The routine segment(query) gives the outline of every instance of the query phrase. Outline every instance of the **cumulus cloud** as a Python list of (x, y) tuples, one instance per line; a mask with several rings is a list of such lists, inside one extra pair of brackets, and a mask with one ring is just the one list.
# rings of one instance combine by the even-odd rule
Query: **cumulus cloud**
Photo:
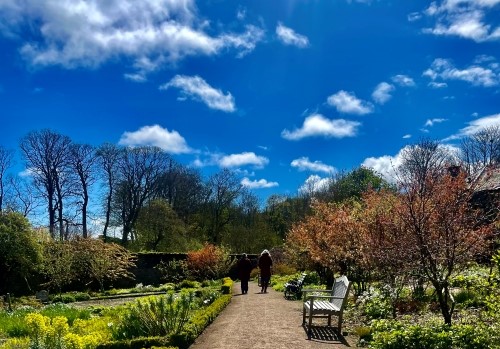
[(241, 185), (250, 189), (270, 188), (279, 186), (279, 182), (270, 182), (265, 179), (255, 180), (250, 180), (249, 178), (245, 177), (241, 180)]
[(500, 39), (500, 27), (488, 17), (489, 11), (495, 11), (494, 7), (500, 4), (500, 0), (443, 0), (438, 3), (434, 2), (423, 12), (435, 20), (435, 25), (431, 28), (425, 28), (423, 32), (435, 35), (452, 36), (456, 36), (480, 42), (498, 40)]
[(159, 87), (160, 90), (166, 90), (171, 87), (174, 87), (180, 89), (182, 97), (180, 98), (183, 100), (187, 98), (205, 103), (209, 108), (219, 110), (226, 112), (233, 112), (236, 110), (234, 98), (230, 93), (224, 94), (220, 89), (216, 89), (209, 85), (205, 80), (198, 76), (191, 76), (177, 75), (167, 83)]
[(372, 98), (376, 103), (380, 104), (384, 104), (392, 98), (391, 91), (392, 93), (395, 89), (394, 85), (392, 85), (386, 82), (382, 82), (377, 85), (372, 94)]
[[(460, 69), (455, 67), (449, 59), (438, 58), (433, 61), (430, 68), (424, 71), (423, 75), (428, 77), (434, 81), (438, 79), (445, 80), (458, 80), (465, 81), (475, 86), (489, 87), (498, 85), (500, 80), (498, 69), (494, 69), (494, 65), (484, 67), (477, 64), (472, 65), (464, 69)], [(437, 81), (438, 85), (434, 85), (431, 87), (443, 87)]]
[[(37, 66), (59, 65), (66, 68), (85, 67), (96, 67), (112, 59), (120, 58), (130, 61), (136, 71), (125, 76), (134, 81), (142, 81), (147, 73), (158, 69), (168, 63), (173, 63), (187, 56), (200, 55), (212, 56), (231, 49), (240, 56), (252, 51), (264, 36), (264, 31), (259, 27), (248, 25), (238, 33), (222, 31), (213, 35), (208, 22), (199, 18), (194, 0), (182, 0), (178, 1), (166, 0), (111, 0), (107, 1), (91, 0), (57, 1), (22, 0), (22, 2), (4, 1), (0, 2), (0, 31), (7, 37), (20, 41), (20, 51), (24, 59), (31, 64)], [(30, 33), (30, 39), (22, 42), (20, 33)]]
[(151, 126), (142, 126), (139, 130), (131, 132), (124, 132), (119, 141), (119, 145), (130, 146), (156, 146), (169, 153), (176, 154), (191, 153), (193, 151), (187, 144), (184, 138), (176, 131), (171, 131), (158, 125)]
[(330, 105), (335, 107), (338, 111), (342, 113), (355, 114), (361, 115), (368, 114), (373, 112), (373, 105), (370, 103), (359, 99), (352, 93), (342, 90), (328, 97), (327, 102)]
[(219, 166), (226, 168), (239, 167), (247, 165), (251, 165), (257, 168), (262, 168), (270, 162), (266, 157), (261, 156), (257, 156), (254, 152), (244, 152), (239, 154), (234, 154), (222, 156), (218, 161)]
[(281, 23), (278, 23), (276, 30), (276, 34), (280, 41), (287, 45), (292, 45), (301, 48), (307, 47), (309, 45), (309, 41), (307, 37), (303, 35), (297, 33), (292, 29), (285, 26)]
[(447, 141), (461, 138), (472, 135), (486, 128), (494, 126), (500, 126), (500, 112), (499, 114), (495, 114), (479, 118), (469, 122), (467, 126), (459, 130), (459, 132), (445, 139), (444, 141)]
[(410, 77), (406, 75), (399, 74), (392, 77), (392, 81), (396, 84), (403, 87), (411, 87), (415, 86), (415, 84), (414, 80)]
[(386, 155), (378, 157), (371, 157), (367, 158), (363, 161), (362, 166), (373, 170), (380, 175), (387, 181), (390, 183), (395, 183), (397, 179), (396, 173), (396, 169), (401, 165), (402, 161), (402, 154), (403, 148), (398, 154), (394, 156)]
[(331, 178), (323, 178), (317, 175), (310, 175), (306, 180), (302, 186), (298, 189), (299, 193), (304, 194), (314, 194), (314, 193), (328, 188), (328, 187), (331, 182)]
[(332, 173), (336, 171), (336, 169), (332, 166), (327, 165), (323, 163), (320, 161), (313, 161), (315, 162), (310, 161), (308, 157), (302, 157), (297, 159), (296, 159), (291, 162), (291, 166), (299, 169), (299, 171), (308, 171), (319, 172)]
[(358, 128), (361, 124), (359, 122), (340, 119), (330, 120), (320, 114), (312, 114), (305, 119), (302, 127), (293, 131), (283, 130), (281, 134), (282, 137), (288, 140), (299, 140), (308, 137), (315, 137), (319, 136), (324, 137), (332, 137), (337, 138), (352, 137), (357, 134)]

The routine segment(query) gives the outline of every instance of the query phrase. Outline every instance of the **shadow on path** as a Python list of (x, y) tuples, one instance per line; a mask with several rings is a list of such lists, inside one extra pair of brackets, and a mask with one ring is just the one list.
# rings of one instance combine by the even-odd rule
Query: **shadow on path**
[(307, 334), (302, 325), (302, 302), (286, 300), (281, 292), (268, 289), (268, 293), (260, 293), (260, 288), (256, 283), (250, 282), (248, 294), (241, 294), (239, 282), (234, 284), (232, 301), (226, 308), (198, 338), (189, 349), (227, 349), (232, 348), (250, 349), (254, 348), (291, 349), (298, 348), (305, 349), (328, 348), (332, 349), (353, 347), (354, 338), (338, 336), (333, 329), (325, 326), (314, 326), (311, 340), (307, 340)]

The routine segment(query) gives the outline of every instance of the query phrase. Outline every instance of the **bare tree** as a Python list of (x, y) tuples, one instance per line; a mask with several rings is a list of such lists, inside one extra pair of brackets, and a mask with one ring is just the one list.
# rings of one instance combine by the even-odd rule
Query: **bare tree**
[(500, 126), (492, 126), (483, 129), (474, 134), (463, 139), (461, 143), (461, 157), (467, 168), (469, 176), (475, 174), (482, 170), (484, 167), (496, 164), (500, 164)]
[(6, 172), (11, 166), (13, 162), (13, 158), (14, 152), (5, 148), (0, 145), (0, 211), (2, 213), (5, 199), (5, 191), (6, 193), (5, 186)]
[(72, 144), (70, 148), (71, 154), (70, 160), (72, 168), (74, 169), (80, 189), (78, 194), (81, 198), (81, 202), (78, 203), (81, 205), (82, 233), (83, 238), (88, 238), (87, 217), (87, 213), (89, 201), (89, 190), (91, 185), (95, 182), (96, 178), (95, 168), (97, 161), (97, 157), (93, 146), (85, 144)]
[(119, 158), (124, 150), (113, 144), (105, 143), (98, 148), (96, 152), (101, 169), (104, 173), (107, 189), (105, 200), (105, 220), (103, 230), (103, 238), (106, 243), (107, 238), (107, 233), (110, 222), (112, 207), (112, 202), (115, 188), (118, 177), (117, 168)]
[[(55, 238), (56, 226), (56, 222), (59, 222), (59, 231), (60, 239), (64, 239), (63, 214), (63, 200), (64, 196), (65, 172), (67, 168), (69, 151), (71, 141), (69, 137), (54, 132), (48, 129), (40, 131), (34, 131), (27, 134), (20, 142), (20, 148), (26, 162), (26, 167), (32, 174), (36, 186), (46, 198), (49, 218), (49, 230), (52, 237)], [(57, 220), (56, 213), (58, 214)]]
[(207, 232), (210, 242), (216, 244), (220, 244), (224, 229), (231, 220), (231, 208), (234, 204), (242, 189), (242, 186), (233, 172), (227, 169), (223, 169), (222, 171), (213, 175), (209, 180), (207, 184), (205, 207), (205, 212), (207, 215)]
[(159, 179), (165, 166), (165, 162), (168, 161), (168, 155), (159, 148), (155, 147), (139, 147), (137, 148), (128, 148), (120, 155), (117, 165), (119, 180), (117, 190), (114, 195), (114, 209), (123, 229), (122, 234), (122, 242), (125, 246), (130, 238), (134, 240), (133, 229), (139, 215), (140, 211), (148, 200), (153, 198), (158, 186)]
[(40, 206), (40, 198), (38, 194), (37, 196), (36, 189), (24, 177), (14, 176), (9, 176), (9, 194), (6, 203), (7, 206), (10, 210), (21, 213), (25, 218)]
[(412, 185), (416, 183), (419, 188), (419, 194), (426, 190), (426, 184), (429, 179), (438, 178), (449, 166), (455, 162), (454, 158), (450, 152), (436, 141), (424, 139), (417, 143), (406, 147), (402, 152), (402, 163), (398, 168), (399, 182), (406, 184), (411, 183)]

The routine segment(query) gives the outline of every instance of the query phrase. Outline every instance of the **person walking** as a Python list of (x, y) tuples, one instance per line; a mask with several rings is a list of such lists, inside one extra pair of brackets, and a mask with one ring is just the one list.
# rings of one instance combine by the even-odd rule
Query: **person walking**
[(239, 276), (241, 283), (241, 288), (242, 294), (244, 294), (248, 293), (248, 283), (250, 278), (250, 274), (252, 269), (252, 263), (248, 257), (246, 253), (243, 253), (238, 263), (238, 268)]
[(267, 293), (267, 288), (269, 284), (271, 276), (271, 270), (273, 263), (271, 256), (268, 250), (266, 249), (264, 250), (263, 250), (259, 258), (258, 265), (260, 270), (261, 282), (261, 293)]

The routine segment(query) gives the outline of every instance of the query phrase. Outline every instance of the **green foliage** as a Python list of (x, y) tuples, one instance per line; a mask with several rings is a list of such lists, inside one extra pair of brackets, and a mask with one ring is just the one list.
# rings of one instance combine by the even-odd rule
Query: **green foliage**
[(52, 302), (57, 303), (71, 303), (76, 301), (75, 296), (74, 296), (70, 294), (63, 294), (59, 295), (56, 295), (51, 298)]
[(315, 271), (308, 271), (306, 276), (304, 280), (304, 284), (319, 284), (320, 282), (320, 278), (319, 274)]
[(49, 280), (46, 285), (51, 289), (61, 293), (62, 288), (70, 283), (75, 277), (75, 270), (73, 265), (74, 257), (74, 253), (73, 246), (68, 242), (48, 241), (44, 243), (42, 272)]
[(454, 299), (456, 303), (464, 307), (465, 308), (483, 306), (483, 301), (482, 303), (481, 298), (475, 291), (467, 290), (460, 290), (454, 295)]
[(159, 347), (163, 347), (175, 349), (175, 347), (165, 347), (169, 344), (167, 337), (152, 337), (144, 337), (127, 340), (110, 341), (98, 344), (96, 349), (137, 349)]
[(115, 339), (128, 339), (151, 336), (164, 336), (180, 332), (187, 320), (192, 305), (193, 297), (193, 293), (188, 293), (182, 292), (179, 297), (172, 292), (164, 296), (157, 296), (149, 297), (143, 300), (138, 300), (134, 303), (128, 306), (122, 320), (115, 331), (114, 336)]
[(0, 293), (12, 292), (12, 288), (15, 282), (21, 280), (28, 280), (33, 273), (37, 270), (41, 257), (41, 251), (34, 232), (32, 230), (30, 224), (27, 219), (20, 214), (16, 213), (6, 213), (0, 212), (0, 275), (2, 275), (2, 281), (0, 285)]
[(176, 289), (183, 289), (196, 288), (200, 287), (200, 283), (199, 282), (194, 280), (189, 280), (187, 279), (180, 282), (180, 283), (176, 285)]
[(172, 260), (167, 262), (161, 261), (155, 268), (159, 270), (163, 281), (168, 282), (177, 283), (186, 278), (188, 272), (186, 260)]
[(81, 292), (79, 292), (75, 294), (74, 297), (76, 301), (83, 301), (90, 300), (91, 298), (91, 296), (87, 293)]
[(390, 188), (390, 185), (380, 176), (373, 170), (365, 167), (361, 167), (351, 171), (351, 172), (339, 174), (337, 178), (331, 181), (328, 188), (322, 195), (326, 201), (340, 202), (351, 199), (355, 199), (359, 200), (364, 192), (371, 189), (375, 190), (379, 190), (383, 188)]
[(273, 274), (278, 275), (292, 275), (297, 273), (297, 270), (292, 266), (282, 263), (278, 263), (275, 265), (273, 265)]
[(185, 224), (177, 215), (168, 202), (162, 199), (157, 199), (148, 204), (148, 206), (142, 208), (139, 213), (139, 216), (135, 224), (135, 232), (137, 236), (135, 243), (136, 247), (140, 250), (153, 251), (167, 251), (176, 252), (180, 250), (179, 245), (186, 245), (180, 242), (182, 236), (185, 241), (186, 229)]
[(433, 321), (419, 325), (406, 322), (391, 320), (375, 320), (372, 324), (373, 339), (370, 343), (370, 348), (375, 349), (426, 349), (430, 348), (435, 349), (487, 349), (500, 348), (498, 340), (498, 335), (495, 335), (495, 329), (487, 326), (483, 323), (447, 325), (437, 321)]
[(390, 316), (392, 312), (392, 308), (390, 300), (386, 295), (375, 290), (369, 294), (368, 293), (363, 295), (358, 298), (358, 301), (363, 309), (364, 315), (369, 319), (384, 319)]
[[(0, 311), (0, 337), (3, 335), (9, 337), (20, 337), (27, 336), (29, 332), (28, 324), (26, 323), (25, 318), (28, 314), (37, 312), (36, 310), (30, 307), (25, 307), (20, 309), (19, 309), (12, 312)], [(79, 319), (83, 319), (87, 320), (91, 318), (91, 312), (87, 309), (78, 309), (62, 304), (55, 304), (53, 305), (49, 305), (38, 311), (39, 314), (48, 318), (63, 317), (67, 319), (69, 325), (72, 325), (75, 320)]]
[(201, 333), (220, 313), (228, 305), (231, 300), (231, 294), (223, 295), (207, 307), (196, 311), (192, 316), (182, 332), (171, 336), (169, 344), (177, 347), (180, 349), (187, 349)]

